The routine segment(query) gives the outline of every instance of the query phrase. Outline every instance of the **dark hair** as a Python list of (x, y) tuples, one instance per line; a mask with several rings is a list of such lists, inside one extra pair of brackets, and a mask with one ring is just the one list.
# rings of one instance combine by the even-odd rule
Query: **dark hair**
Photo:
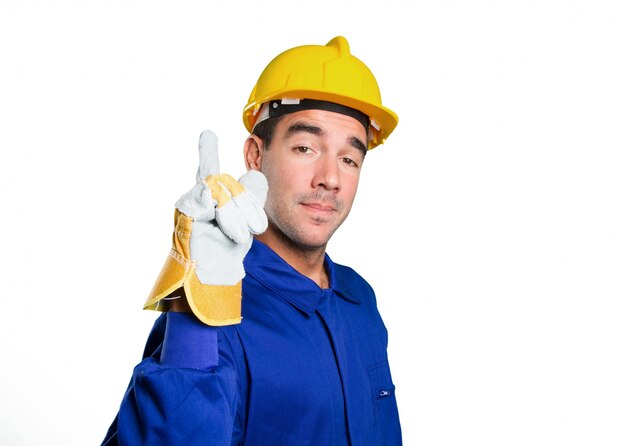
[(254, 126), (252, 133), (264, 141), (265, 149), (269, 149), (271, 142), (276, 126), (282, 119), (284, 115), (265, 119)]

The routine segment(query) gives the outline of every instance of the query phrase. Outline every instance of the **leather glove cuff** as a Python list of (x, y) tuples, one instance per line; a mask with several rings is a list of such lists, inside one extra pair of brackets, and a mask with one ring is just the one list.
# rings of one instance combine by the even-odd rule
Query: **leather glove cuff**
[[(202, 284), (195, 273), (196, 264), (189, 260), (189, 240), (193, 219), (177, 210), (175, 215), (176, 227), (173, 237), (173, 245), (157, 280), (145, 304), (143, 309), (165, 311), (167, 307), (163, 303), (163, 299), (174, 297), (178, 294), (178, 298), (186, 298), (190, 308), (194, 314), (199, 320), (208, 325), (217, 326), (236, 324), (241, 322), (241, 281), (233, 285)], [(184, 297), (180, 290), (184, 288)]]

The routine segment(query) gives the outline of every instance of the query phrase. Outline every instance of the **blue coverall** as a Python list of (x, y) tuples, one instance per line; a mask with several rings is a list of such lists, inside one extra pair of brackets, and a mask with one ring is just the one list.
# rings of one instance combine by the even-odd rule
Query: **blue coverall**
[(178, 445), (329, 446), (402, 445), (401, 432), (394, 388), (387, 359), (387, 332), (376, 306), (375, 294), (368, 283), (350, 268), (333, 263), (327, 254), (325, 264), (331, 288), (323, 289), (310, 279), (300, 274), (264, 244), (255, 240), (244, 262), (246, 275), (243, 281), (242, 324), (223, 327), (207, 327), (187, 313), (165, 313), (157, 319), (148, 340), (143, 361), (136, 367), (119, 411), (103, 443), (107, 445)]

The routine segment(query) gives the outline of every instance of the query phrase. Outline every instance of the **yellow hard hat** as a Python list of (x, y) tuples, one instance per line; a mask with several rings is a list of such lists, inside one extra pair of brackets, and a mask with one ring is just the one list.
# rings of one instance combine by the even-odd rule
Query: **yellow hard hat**
[(371, 149), (384, 142), (398, 124), (398, 117), (393, 111), (383, 106), (378, 84), (373, 74), (365, 64), (350, 53), (349, 45), (345, 37), (339, 36), (334, 38), (324, 46), (318, 45), (306, 45), (293, 48), (281, 53), (270, 62), (261, 74), (250, 95), (248, 102), (243, 111), (243, 120), (246, 128), (250, 133), (258, 119), (259, 109), (267, 102), (280, 99), (288, 101), (306, 99), (330, 102), (354, 109), (369, 116), (371, 135), (368, 148)]

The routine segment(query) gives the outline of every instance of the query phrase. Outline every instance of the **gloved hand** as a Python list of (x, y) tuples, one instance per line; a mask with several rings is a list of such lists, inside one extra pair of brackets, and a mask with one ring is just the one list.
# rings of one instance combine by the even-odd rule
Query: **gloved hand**
[(207, 130), (201, 134), (199, 142), (199, 165), (196, 185), (176, 202), (175, 223), (172, 249), (143, 309), (164, 310), (163, 299), (186, 298), (190, 308), (197, 318), (207, 325), (219, 326), (239, 323), (241, 319), (241, 281), (244, 276), (243, 259), (251, 246), (253, 234), (261, 234), (267, 227), (267, 218), (263, 209), (268, 187), (264, 174), (251, 169), (237, 181), (227, 174), (219, 174), (219, 163), (216, 135)]

